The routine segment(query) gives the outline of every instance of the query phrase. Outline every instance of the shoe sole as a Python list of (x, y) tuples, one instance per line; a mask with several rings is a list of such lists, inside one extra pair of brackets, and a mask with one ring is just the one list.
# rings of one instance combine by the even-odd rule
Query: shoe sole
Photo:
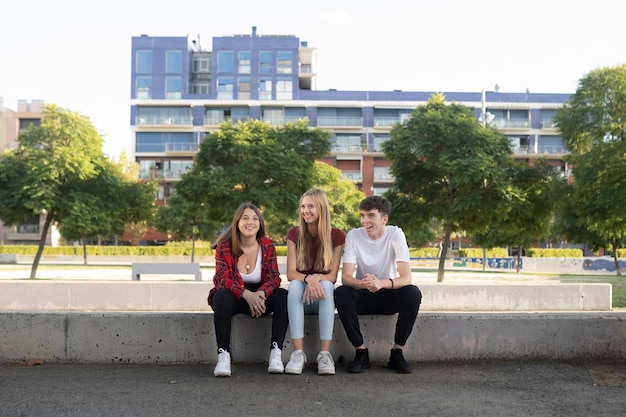
[(285, 368), (285, 374), (298, 375), (302, 374), (302, 369), (289, 369)]
[(363, 373), (366, 369), (370, 369), (371, 368), (371, 364), (367, 364), (364, 368), (360, 369), (348, 369), (348, 372), (351, 373)]
[(334, 369), (331, 369), (327, 370), (318, 370), (318, 375), (335, 375), (335, 371)]
[(268, 373), (271, 374), (280, 374), (284, 373), (284, 369), (274, 368), (276, 369), (268, 369)]
[(231, 373), (214, 373), (214, 376), (217, 377), (230, 377), (231, 375)]

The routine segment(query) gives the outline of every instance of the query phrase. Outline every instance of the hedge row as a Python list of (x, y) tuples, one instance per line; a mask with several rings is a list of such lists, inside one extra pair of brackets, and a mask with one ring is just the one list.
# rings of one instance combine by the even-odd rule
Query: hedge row
[(570, 248), (528, 248), (526, 251), (526, 255), (529, 257), (548, 257), (552, 258), (569, 257), (583, 257), (583, 253), (582, 249)]
[[(463, 258), (483, 258), (483, 248), (465, 248), (463, 249), (459, 249), (459, 256)], [(506, 248), (493, 248), (486, 250), (486, 257), (491, 258), (504, 258), (509, 257), (508, 252)]]
[[(179, 244), (159, 246), (87, 246), (87, 256), (191, 256), (192, 249), (191, 244)], [(530, 248), (526, 250), (527, 257), (583, 257), (582, 249)], [(50, 255), (83, 256), (83, 246), (59, 246), (55, 247), (45, 246), (43, 255)], [(0, 254), (29, 255), (35, 255), (38, 248), (36, 245), (0, 245)], [(410, 257), (436, 257), (438, 253), (438, 248), (410, 248)], [(482, 258), (483, 253), (481, 248), (468, 248), (459, 250), (459, 256), (465, 258)], [(195, 256), (214, 256), (214, 251), (209, 244), (204, 243), (195, 245)], [(486, 256), (492, 258), (508, 257), (507, 249), (503, 248), (495, 248), (486, 250)], [(276, 246), (277, 256), (287, 256), (287, 246)], [(626, 249), (618, 249), (618, 256), (622, 258), (626, 257)]]

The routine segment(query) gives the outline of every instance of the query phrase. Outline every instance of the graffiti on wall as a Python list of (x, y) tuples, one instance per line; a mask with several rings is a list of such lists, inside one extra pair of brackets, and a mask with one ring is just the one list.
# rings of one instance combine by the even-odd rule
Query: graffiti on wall
[[(583, 269), (590, 271), (600, 271), (605, 270), (611, 272), (616, 272), (616, 266), (614, 260), (604, 259), (585, 259), (583, 262)], [(620, 271), (626, 271), (626, 261), (619, 260)]]
[[(458, 268), (479, 269), (483, 269), (483, 258), (459, 258), (447, 259), (445, 263), (445, 267), (450, 268)], [(516, 258), (486, 258), (486, 267), (490, 269), (516, 269)], [(437, 268), (439, 260), (438, 258), (411, 258), (411, 267), (418, 268)], [(520, 261), (520, 270), (523, 266), (523, 261)]]

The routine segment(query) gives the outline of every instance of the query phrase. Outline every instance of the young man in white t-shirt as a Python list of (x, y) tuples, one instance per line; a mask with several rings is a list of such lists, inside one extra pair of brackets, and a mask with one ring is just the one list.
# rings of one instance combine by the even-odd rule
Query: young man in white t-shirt
[(391, 351), (388, 367), (400, 373), (409, 373), (413, 371), (404, 358), (402, 350), (411, 333), (418, 314), (422, 296), (418, 287), (412, 284), (409, 250), (404, 233), (400, 227), (386, 225), (391, 209), (391, 203), (385, 198), (378, 196), (371, 196), (361, 201), (359, 208), (362, 227), (349, 231), (346, 237), (343, 258), (342, 286), (336, 289), (334, 294), (336, 307), (347, 336), (356, 349), (355, 360), (348, 366), (348, 372), (359, 373), (370, 367), (368, 350), (364, 344), (359, 322), (358, 315), (367, 314), (398, 314), (394, 338), (394, 345)]

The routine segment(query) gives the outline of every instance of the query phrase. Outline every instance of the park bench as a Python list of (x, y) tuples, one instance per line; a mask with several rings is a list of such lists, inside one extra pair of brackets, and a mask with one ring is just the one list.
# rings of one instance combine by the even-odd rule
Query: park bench
[(132, 263), (132, 280), (140, 280), (140, 276), (144, 274), (167, 275), (194, 275), (196, 281), (202, 281), (202, 275), (199, 263), (182, 263)]

